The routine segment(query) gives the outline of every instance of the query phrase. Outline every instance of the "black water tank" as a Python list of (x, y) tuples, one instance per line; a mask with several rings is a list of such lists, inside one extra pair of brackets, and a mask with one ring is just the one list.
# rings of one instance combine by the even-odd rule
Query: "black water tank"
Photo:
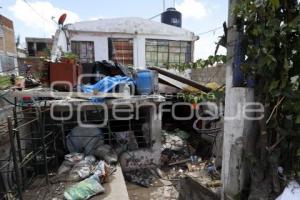
[(182, 14), (179, 12), (174, 8), (169, 8), (164, 12), (162, 13), (161, 18), (161, 22), (167, 24), (179, 27), (182, 27)]

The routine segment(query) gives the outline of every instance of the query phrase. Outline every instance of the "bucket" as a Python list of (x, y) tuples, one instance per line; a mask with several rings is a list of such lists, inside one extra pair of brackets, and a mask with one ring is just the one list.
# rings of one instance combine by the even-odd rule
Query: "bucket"
[(148, 95), (152, 93), (153, 93), (154, 87), (154, 79), (153, 72), (150, 70), (141, 70), (137, 72), (137, 75), (135, 79), (136, 87), (138, 94), (143, 95)]

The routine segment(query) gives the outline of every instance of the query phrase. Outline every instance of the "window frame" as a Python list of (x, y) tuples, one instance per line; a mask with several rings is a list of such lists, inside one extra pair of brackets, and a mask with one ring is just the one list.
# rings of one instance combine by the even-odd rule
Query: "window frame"
[[(95, 62), (95, 48), (94, 41), (82, 41), (75, 40), (71, 41), (71, 51), (78, 56), (81, 63), (91, 63)], [(81, 56), (81, 50), (82, 50), (80, 45), (83, 45), (81, 44), (85, 44), (85, 56), (83, 59)], [(92, 46), (91, 53), (92, 56), (91, 57), (87, 56), (89, 55), (88, 50), (89, 52), (88, 46), (90, 45)]]
[[(152, 39), (151, 39), (150, 38), (145, 40), (145, 61), (147, 66), (149, 66), (148, 62), (149, 63), (153, 63), (156, 66), (160, 67), (164, 67), (165, 64), (178, 64), (190, 62), (192, 61), (192, 41), (176, 40)], [(167, 62), (166, 60), (165, 62), (163, 57), (162, 60), (164, 63), (160, 63), (160, 58), (159, 60), (160, 55), (166, 53), (167, 53)], [(153, 61), (151, 57), (148, 53), (154, 53), (157, 55), (153, 57), (155, 57), (156, 61)], [(176, 53), (178, 57), (171, 60), (171, 54), (176, 55)], [(163, 47), (167, 47), (167, 51), (165, 50), (162, 51)], [(153, 48), (153, 50), (149, 50), (151, 46), (156, 48), (157, 49)], [(182, 55), (184, 55), (184, 59), (182, 59)], [(177, 52), (176, 48), (180, 50)]]
[[(116, 53), (115, 51), (116, 51), (115, 47), (114, 46), (114, 42), (127, 42), (132, 45), (130, 49), (122, 49), (125, 51), (129, 51), (127, 52), (122, 52), (122, 54), (130, 54), (131, 56), (131, 63), (127, 63), (123, 62), (127, 59), (121, 59), (123, 60), (117, 59), (117, 60), (119, 63), (127, 66), (134, 66), (134, 38), (129, 38), (113, 37), (109, 37), (108, 40), (108, 50), (109, 60), (112, 60)], [(120, 51), (121, 50), (116, 50), (118, 51)]]

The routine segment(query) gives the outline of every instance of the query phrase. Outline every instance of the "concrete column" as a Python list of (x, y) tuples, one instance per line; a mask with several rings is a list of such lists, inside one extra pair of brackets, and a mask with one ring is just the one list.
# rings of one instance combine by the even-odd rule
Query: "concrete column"
[(247, 104), (254, 101), (253, 89), (247, 88), (232, 88), (233, 72), (233, 68), (235, 49), (234, 49), (237, 36), (237, 33), (234, 29), (234, 18), (231, 14), (232, 8), (241, 0), (229, 0), (228, 34), (227, 43), (227, 52), (226, 81), (225, 113), (223, 147), (222, 174), (222, 199), (234, 199), (234, 197), (240, 193), (247, 181), (248, 177), (247, 161), (245, 159), (245, 155), (250, 151), (252, 151), (253, 141), (251, 139), (255, 138), (254, 133), (254, 125), (255, 121), (247, 120), (245, 117), (244, 109)]
[(246, 116), (250, 115), (244, 112), (247, 107), (247, 103), (253, 102), (253, 89), (247, 88), (231, 88), (226, 92), (225, 107), (225, 121), (224, 126), (223, 149), (222, 172), (223, 193), (225, 198), (222, 199), (231, 199), (236, 195), (240, 193), (247, 181), (247, 177), (248, 171), (246, 163), (247, 163), (246, 158), (245, 160), (246, 155), (252, 151), (251, 147), (254, 141), (250, 140), (255, 138), (254, 129), (254, 125), (255, 121), (251, 120), (247, 120)]
[(120, 163), (123, 171), (129, 171), (131, 170), (145, 168), (158, 166), (160, 163), (161, 147), (162, 149), (161, 138), (161, 117), (162, 113), (158, 111), (157, 107), (153, 106), (151, 106), (146, 109), (149, 111), (149, 119), (148, 121), (149, 125), (150, 137), (152, 145), (151, 147), (147, 148), (140, 148), (137, 150), (123, 153), (120, 157)]
[(134, 52), (134, 67), (140, 69), (144, 69), (146, 68), (145, 47), (145, 38), (142, 36), (137, 35), (134, 39), (134, 46), (133, 44)]

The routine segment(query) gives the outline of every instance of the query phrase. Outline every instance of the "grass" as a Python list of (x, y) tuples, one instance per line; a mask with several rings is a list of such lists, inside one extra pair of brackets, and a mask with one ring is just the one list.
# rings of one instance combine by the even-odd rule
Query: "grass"
[(6, 75), (8, 76), (4, 75), (0, 75), (0, 89), (6, 89), (11, 86), (10, 77), (11, 76)]

